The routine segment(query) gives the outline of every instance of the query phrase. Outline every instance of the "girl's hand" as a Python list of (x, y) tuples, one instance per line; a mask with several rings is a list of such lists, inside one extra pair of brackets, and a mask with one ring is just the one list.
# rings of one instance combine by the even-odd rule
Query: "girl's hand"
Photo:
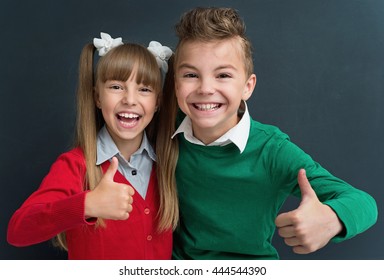
[(113, 157), (110, 165), (97, 186), (94, 190), (87, 193), (85, 200), (85, 218), (97, 217), (105, 219), (122, 220), (127, 220), (132, 209), (134, 191), (132, 187), (126, 184), (118, 183), (113, 181), (114, 176), (118, 168), (118, 161), (116, 157)]
[(315, 251), (325, 246), (329, 241), (329, 240), (342, 231), (343, 226), (336, 214), (330, 207), (320, 202), (316, 194), (312, 188), (306, 176), (305, 170), (301, 169), (298, 174), (298, 184), (299, 184), (302, 196), (301, 202), (298, 208), (292, 211), (278, 215), (275, 221), (280, 236), (284, 238), (285, 243), (289, 246), (293, 247), (293, 252), (300, 254), (307, 254)]

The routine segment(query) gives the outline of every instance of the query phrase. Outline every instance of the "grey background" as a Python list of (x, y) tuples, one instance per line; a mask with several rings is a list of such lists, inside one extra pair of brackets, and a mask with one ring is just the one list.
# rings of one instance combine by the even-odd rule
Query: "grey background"
[[(197, 6), (230, 6), (239, 10), (247, 25), (247, 32), (253, 43), (255, 51), (254, 60), (258, 83), (249, 104), (251, 114), (256, 120), (279, 126), (296, 143), (334, 174), (374, 196), (379, 206), (379, 219), (376, 225), (361, 235), (339, 244), (332, 244), (311, 255), (295, 255), (277, 235), (273, 241), (283, 259), (384, 259), (383, 222), (381, 217), (383, 192), (382, 176), (384, 169), (384, 112), (384, 0), (314, 0), (172, 1), (128, 0), (102, 1), (96, 0), (88, 1), (62, 0), (53, 1), (1, 0), (0, 5), (0, 96), (1, 100), (0, 161), (1, 206), (0, 219), (0, 259), (65, 259), (66, 255), (53, 248), (49, 242), (19, 249), (6, 243), (6, 229), (10, 216), (37, 187), (58, 155), (71, 147), (75, 120), (75, 98), (78, 59), (82, 47), (102, 31), (124, 40), (146, 45), (151, 40), (158, 40), (174, 49), (177, 41), (173, 29), (182, 12)], [(299, 202), (290, 198), (283, 210), (293, 209)]]

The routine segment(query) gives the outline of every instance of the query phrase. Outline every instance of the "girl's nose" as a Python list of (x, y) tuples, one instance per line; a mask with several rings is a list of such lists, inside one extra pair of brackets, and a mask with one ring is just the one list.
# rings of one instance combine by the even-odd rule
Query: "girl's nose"
[(135, 93), (131, 90), (128, 90), (128, 88), (123, 96), (122, 101), (124, 104), (131, 105), (131, 106), (136, 104), (136, 97)]

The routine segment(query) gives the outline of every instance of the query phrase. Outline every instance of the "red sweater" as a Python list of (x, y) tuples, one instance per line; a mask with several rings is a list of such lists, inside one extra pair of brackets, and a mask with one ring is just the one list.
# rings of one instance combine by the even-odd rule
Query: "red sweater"
[[(7, 239), (9, 243), (15, 246), (27, 246), (48, 240), (62, 232), (66, 233), (69, 259), (170, 259), (172, 250), (172, 229), (160, 234), (156, 233), (156, 216), (158, 209), (158, 193), (156, 175), (153, 168), (145, 200), (135, 191), (133, 198), (133, 209), (128, 220), (121, 221), (105, 220), (106, 227), (95, 227), (94, 221), (90, 222), (84, 219), (84, 204), (86, 192), (82, 189), (85, 176), (85, 163), (82, 151), (76, 148), (60, 156), (52, 166), (49, 173), (42, 182), (38, 190), (33, 193), (13, 215), (9, 223)], [(115, 182), (130, 184), (118, 170), (114, 178)], [(108, 161), (101, 165), (104, 171), (109, 167)]]

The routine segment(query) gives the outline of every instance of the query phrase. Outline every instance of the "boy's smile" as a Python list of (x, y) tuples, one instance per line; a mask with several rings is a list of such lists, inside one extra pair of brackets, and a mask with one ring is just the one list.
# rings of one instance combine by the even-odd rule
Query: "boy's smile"
[(191, 118), (194, 136), (204, 143), (208, 144), (214, 141), (224, 134), (238, 123), (238, 116), (237, 111), (242, 100), (247, 100), (251, 95), (256, 83), (256, 77), (253, 73), (250, 77), (246, 77), (244, 57), (242, 48), (238, 38), (232, 38), (226, 40), (205, 42), (197, 41), (187, 41), (180, 46), (175, 68), (175, 88), (179, 106), (183, 112)]
[(218, 103), (208, 104), (203, 104), (195, 103), (194, 106), (196, 109), (203, 111), (212, 111), (217, 109), (222, 105)]

